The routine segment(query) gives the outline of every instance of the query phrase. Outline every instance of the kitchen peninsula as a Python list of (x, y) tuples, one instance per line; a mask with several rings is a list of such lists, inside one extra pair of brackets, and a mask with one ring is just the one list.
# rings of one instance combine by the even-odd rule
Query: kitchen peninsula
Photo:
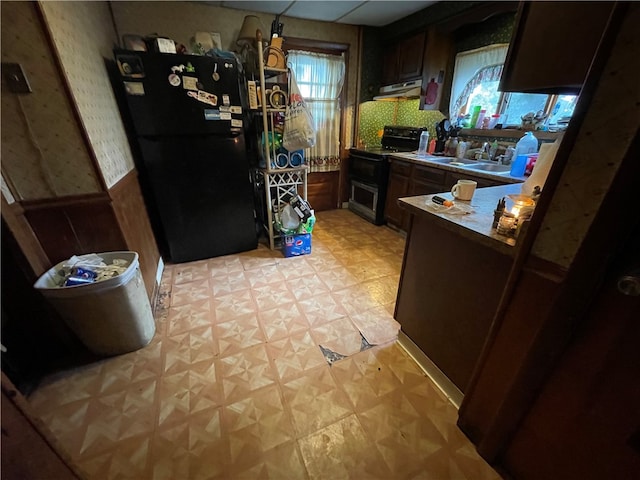
[(470, 179), (476, 181), (478, 188), (523, 182), (526, 177), (515, 177), (510, 175), (510, 166), (490, 161), (479, 161), (463, 158), (448, 157), (437, 155), (395, 152), (390, 155), (390, 168), (388, 188), (384, 214), (388, 224), (406, 232), (409, 230), (409, 213), (401, 208), (398, 202), (398, 198), (449, 191), (459, 179)]
[[(497, 234), (492, 227), (494, 209), (499, 199), (507, 195), (520, 194), (521, 184), (516, 183), (477, 189), (470, 202), (456, 202), (471, 208), (473, 213), (458, 215), (435, 210), (431, 194), (398, 199), (399, 206), (408, 212), (411, 217), (396, 304), (395, 317), (408, 337), (463, 394), (487, 335), (511, 266), (515, 250), (515, 239)], [(451, 194), (438, 194), (451, 200)]]

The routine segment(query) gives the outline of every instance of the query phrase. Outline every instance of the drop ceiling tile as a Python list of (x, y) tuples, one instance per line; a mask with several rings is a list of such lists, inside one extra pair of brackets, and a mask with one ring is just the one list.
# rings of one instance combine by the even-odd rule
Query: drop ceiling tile
[(383, 26), (410, 15), (427, 7), (436, 2), (432, 1), (396, 1), (392, 2), (372, 1), (368, 1), (339, 20), (338, 23), (342, 23), (358, 25)]
[(295, 1), (286, 13), (286, 15), (291, 17), (312, 19), (320, 21), (335, 21), (359, 6), (369, 2), (360, 1)]
[(256, 12), (277, 14), (281, 13), (287, 9), (291, 3), (296, 3), (289, 1), (222, 1), (220, 6), (227, 8), (231, 8)]

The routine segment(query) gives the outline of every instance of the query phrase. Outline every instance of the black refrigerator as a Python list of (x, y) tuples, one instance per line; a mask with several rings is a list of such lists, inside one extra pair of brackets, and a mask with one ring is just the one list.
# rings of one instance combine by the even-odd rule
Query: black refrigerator
[(241, 65), (233, 54), (221, 51), (219, 56), (202, 56), (115, 50), (115, 57), (121, 80), (134, 142), (139, 157), (137, 166), (147, 185), (147, 202), (153, 205), (161, 224), (160, 233), (163, 237), (158, 243), (166, 246), (171, 261), (177, 263), (202, 259), (250, 250), (258, 247), (253, 190), (245, 134), (248, 110), (246, 88)]

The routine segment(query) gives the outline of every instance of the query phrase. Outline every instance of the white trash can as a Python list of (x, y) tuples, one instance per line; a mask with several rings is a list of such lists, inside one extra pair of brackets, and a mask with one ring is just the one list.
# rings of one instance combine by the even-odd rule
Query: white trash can
[(150, 342), (155, 333), (155, 322), (139, 266), (138, 254), (130, 251), (98, 253), (107, 265), (112, 264), (114, 259), (128, 260), (129, 265), (124, 273), (102, 281), (71, 286), (58, 287), (60, 278), (59, 272), (65, 262), (61, 262), (41, 276), (34, 285), (57, 311), (85, 346), (94, 353), (100, 355), (113, 355), (126, 353), (142, 348)]

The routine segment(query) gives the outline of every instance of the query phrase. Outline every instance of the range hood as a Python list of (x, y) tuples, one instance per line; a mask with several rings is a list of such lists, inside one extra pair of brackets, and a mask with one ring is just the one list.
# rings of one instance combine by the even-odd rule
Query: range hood
[(379, 91), (379, 95), (373, 97), (373, 100), (380, 101), (395, 101), (402, 99), (419, 98), (421, 91), (422, 80), (416, 80), (409, 82), (399, 83), (387, 86), (381, 87)]

